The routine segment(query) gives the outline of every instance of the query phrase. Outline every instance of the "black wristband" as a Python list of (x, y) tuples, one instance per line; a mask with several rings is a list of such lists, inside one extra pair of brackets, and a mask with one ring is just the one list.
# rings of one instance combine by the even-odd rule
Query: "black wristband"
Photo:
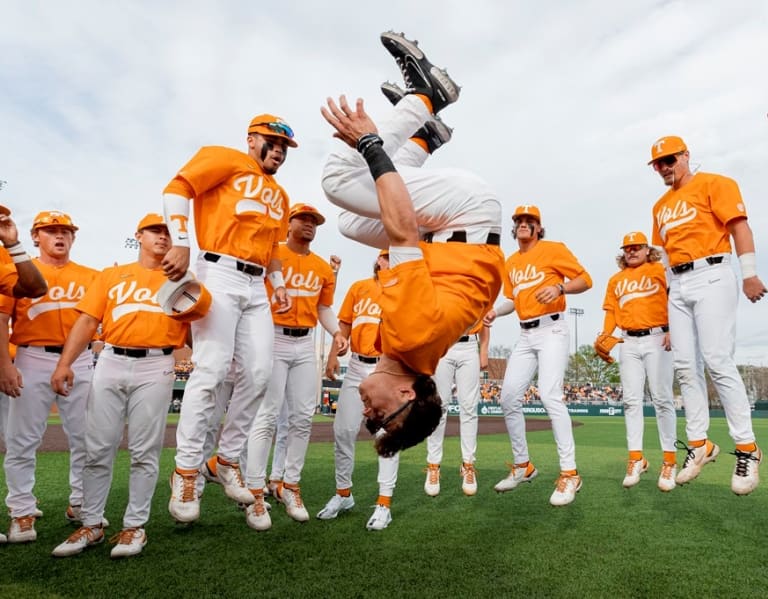
[(383, 148), (383, 141), (377, 134), (371, 133), (361, 136), (357, 143), (357, 148), (365, 160), (373, 177), (375, 182), (380, 176), (389, 172), (397, 172), (391, 160)]

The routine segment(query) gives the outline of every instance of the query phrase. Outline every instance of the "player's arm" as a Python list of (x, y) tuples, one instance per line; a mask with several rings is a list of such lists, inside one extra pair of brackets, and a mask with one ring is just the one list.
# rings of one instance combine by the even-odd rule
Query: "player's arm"
[(51, 386), (57, 394), (67, 396), (74, 383), (74, 373), (71, 366), (81, 353), (85, 350), (98, 329), (99, 320), (85, 313), (81, 313), (68, 335), (63, 348), (61, 356), (51, 377)]
[(741, 267), (743, 292), (750, 301), (754, 303), (763, 298), (768, 290), (757, 275), (755, 249), (753, 234), (746, 218), (737, 218), (726, 223), (728, 230), (733, 239), (735, 248)]
[[(338, 358), (339, 354), (339, 350), (336, 344), (332, 344), (330, 347), (325, 369), (325, 377), (331, 380), (336, 380), (336, 375), (339, 371), (339, 362)], [(344, 338), (348, 340), (351, 334), (351, 325), (345, 322), (339, 321), (338, 325), (340, 333)]]
[(282, 261), (277, 257), (277, 244), (274, 245), (272, 256), (267, 268), (267, 277), (273, 289), (272, 303), (277, 304), (277, 306), (274, 310), (275, 313), (283, 313), (288, 311), (292, 306), (292, 300), (287, 291), (282, 271)]
[(337, 348), (337, 355), (345, 355), (349, 347), (348, 336), (342, 335), (338, 320), (331, 306), (320, 304), (318, 307), (318, 319), (323, 328), (333, 337), (335, 343), (331, 344)]
[(515, 309), (513, 300), (506, 299), (498, 304), (483, 317), (483, 323), (485, 327), (490, 327), (497, 317), (511, 314)]
[(175, 281), (181, 279), (189, 268), (190, 258), (190, 245), (188, 225), (191, 200), (193, 193), (191, 186), (185, 185), (183, 180), (176, 178), (167, 189), (163, 196), (163, 205), (164, 219), (170, 234), (172, 246), (163, 259), (162, 266), (165, 274), (170, 280)]
[(10, 397), (18, 397), (20, 394), (20, 388), (24, 386), (21, 374), (15, 366), (11, 358), (9, 350), (9, 326), (10, 314), (0, 313), (0, 392), (4, 393)]
[(320, 109), (324, 117), (336, 130), (334, 135), (352, 147), (356, 147), (366, 161), (374, 179), (381, 213), (381, 221), (390, 240), (390, 247), (418, 247), (419, 237), (416, 215), (411, 198), (403, 181), (383, 147), (383, 142), (377, 134), (376, 126), (364, 110), (363, 100), (358, 98), (354, 111), (348, 104), (345, 96), (340, 96), (338, 107), (330, 97), (325, 108)]
[(490, 336), (490, 327), (483, 325), (478, 333), (479, 341), (480, 370), (485, 371), (489, 368), (488, 359)]
[(27, 297), (33, 298), (40, 297), (47, 292), (47, 284), (41, 273), (34, 264), (18, 238), (18, 230), (13, 220), (7, 214), (0, 214), (0, 240), (14, 263), (18, 276), (17, 281), (12, 290), (14, 298)]

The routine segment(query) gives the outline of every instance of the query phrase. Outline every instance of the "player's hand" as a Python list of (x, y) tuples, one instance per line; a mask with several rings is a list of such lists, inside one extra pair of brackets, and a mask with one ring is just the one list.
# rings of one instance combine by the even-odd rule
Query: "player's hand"
[(325, 370), (325, 377), (332, 381), (336, 381), (336, 376), (340, 370), (339, 361), (337, 356), (329, 356), (328, 359)]
[(63, 366), (57, 366), (51, 377), (51, 386), (56, 393), (63, 396), (67, 396), (74, 384), (74, 373), (71, 368)]
[(0, 369), (0, 391), (10, 397), (19, 397), (21, 388), (23, 388), (23, 380), (20, 371), (10, 362)]
[(272, 303), (276, 306), (275, 313), (284, 313), (290, 310), (292, 306), (292, 298), (287, 293), (287, 289), (283, 286), (276, 289), (273, 294)]
[(671, 351), (671, 340), (670, 333), (668, 332), (664, 334), (662, 342), (662, 347), (663, 347), (665, 351)]
[(18, 242), (18, 231), (16, 225), (9, 215), (4, 214), (0, 214), (0, 240), (6, 247), (14, 245)]
[(346, 354), (349, 348), (349, 342), (347, 338), (338, 330), (333, 337), (337, 350), (337, 355), (342, 356)]
[(558, 298), (562, 295), (560, 289), (557, 285), (550, 285), (543, 287), (536, 291), (535, 296), (536, 299), (539, 303), (546, 304), (550, 303)]
[(747, 298), (753, 303), (755, 303), (763, 298), (768, 291), (758, 276), (750, 277), (743, 280), (743, 291)]
[(358, 97), (354, 111), (348, 104), (346, 97), (342, 95), (339, 99), (338, 106), (332, 98), (327, 98), (327, 107), (321, 107), (321, 114), (325, 119), (336, 131), (333, 136), (343, 141), (353, 148), (357, 149), (357, 141), (364, 135), (378, 132), (375, 124), (365, 112), (363, 100)]
[(488, 356), (487, 352), (481, 352), (480, 355), (480, 372), (487, 371), (489, 367), (489, 363)]
[(189, 267), (190, 259), (190, 248), (181, 246), (173, 246), (164, 257), (161, 264), (165, 275), (170, 281), (178, 281), (185, 275)]
[(335, 275), (338, 273), (341, 267), (342, 262), (340, 257), (336, 255), (330, 255), (329, 263)]
[(492, 309), (483, 317), (482, 321), (484, 326), (489, 327), (491, 327), (492, 324), (495, 320), (497, 315), (495, 310), (493, 309)]

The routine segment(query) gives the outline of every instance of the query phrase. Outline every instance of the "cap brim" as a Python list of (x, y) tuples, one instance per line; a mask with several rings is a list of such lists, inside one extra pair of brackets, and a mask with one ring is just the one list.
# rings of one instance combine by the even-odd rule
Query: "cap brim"
[(290, 215), (289, 220), (296, 217), (303, 215), (310, 215), (314, 217), (317, 221), (317, 226), (324, 224), (326, 220), (321, 214), (317, 212), (305, 211), (301, 211)]

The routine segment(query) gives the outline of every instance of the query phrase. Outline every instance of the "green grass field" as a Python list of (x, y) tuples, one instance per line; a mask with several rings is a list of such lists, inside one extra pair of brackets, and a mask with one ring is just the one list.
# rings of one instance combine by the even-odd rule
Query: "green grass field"
[[(37, 524), (38, 542), (21, 546), (0, 546), (0, 597), (257, 597), (261, 598), (326, 597), (581, 597), (765, 597), (768, 592), (768, 570), (765, 554), (768, 513), (768, 482), (747, 498), (731, 494), (729, 483), (734, 461), (724, 419), (712, 420), (711, 439), (721, 444), (722, 454), (695, 482), (665, 495), (654, 484), (661, 458), (653, 419), (647, 419), (646, 454), (653, 467), (637, 487), (627, 491), (621, 487), (625, 464), (623, 419), (591, 417), (576, 429), (577, 457), (585, 485), (572, 506), (554, 509), (548, 502), (558, 470), (551, 431), (529, 433), (530, 453), (541, 474), (533, 483), (499, 496), (491, 487), (508, 472), (509, 444), (506, 435), (481, 436), (478, 453), (479, 491), (476, 497), (465, 498), (460, 491), (458, 438), (446, 439), (441, 495), (431, 499), (423, 493), (425, 446), (404, 453), (392, 510), (394, 520), (387, 530), (371, 533), (364, 528), (377, 492), (375, 455), (369, 443), (359, 443), (354, 495), (358, 506), (335, 521), (322, 522), (313, 518), (334, 491), (332, 444), (311, 444), (301, 486), (312, 520), (304, 525), (291, 521), (279, 507), (273, 510), (273, 529), (261, 534), (247, 528), (244, 517), (216, 486), (207, 485), (201, 521), (189, 527), (175, 526), (167, 512), (169, 489), (166, 481), (172, 467), (173, 450), (165, 450), (151, 521), (147, 527), (149, 542), (141, 557), (111, 562), (106, 543), (74, 558), (54, 559), (49, 552), (74, 529), (62, 518), (66, 505), (67, 455), (54, 453), (40, 455), (37, 489), (45, 515)], [(112, 533), (118, 530), (127, 495), (127, 455), (122, 451), (107, 511)], [(766, 439), (768, 420), (754, 420), (758, 439)]]

